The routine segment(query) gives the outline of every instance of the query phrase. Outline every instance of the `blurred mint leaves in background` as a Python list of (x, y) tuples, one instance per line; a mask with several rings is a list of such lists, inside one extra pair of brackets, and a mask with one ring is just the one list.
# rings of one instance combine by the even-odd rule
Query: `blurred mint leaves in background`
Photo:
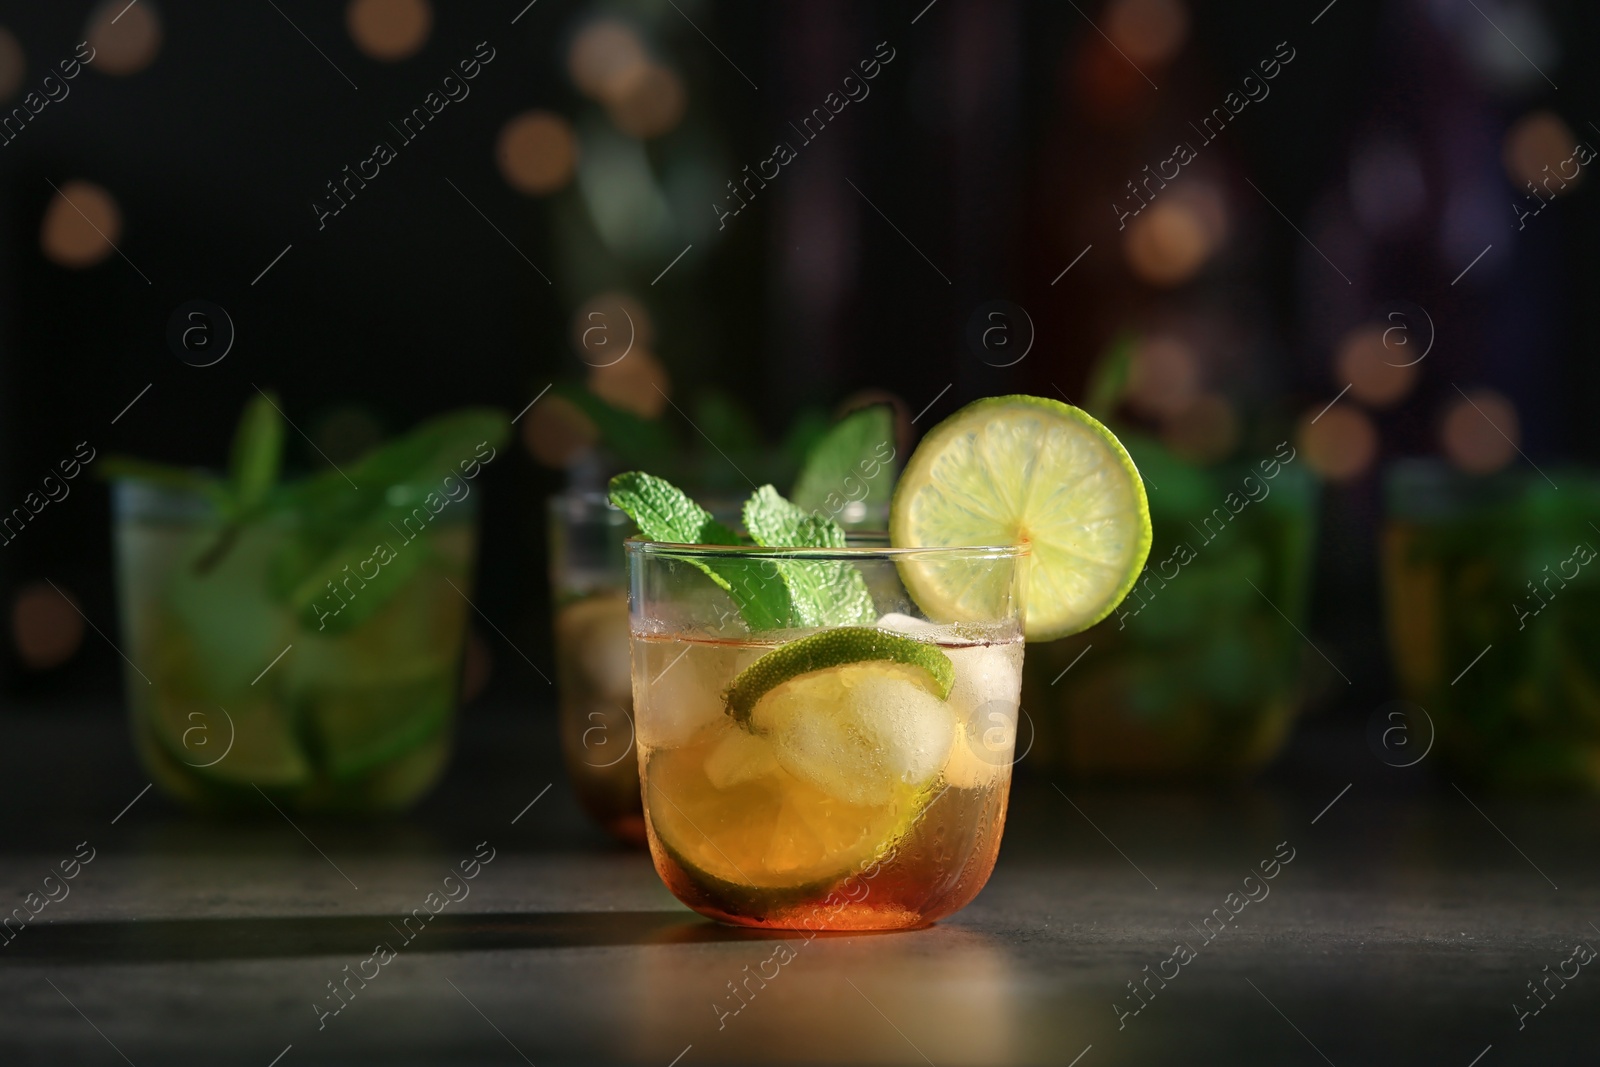
[[(246, 526), (270, 522), (287, 535), (270, 563), (266, 580), (268, 592), (316, 631), (344, 632), (362, 623), (389, 600), (427, 559), (428, 539), (409, 545), (414, 535), (448, 507), (460, 507), (473, 491), (470, 484), (510, 437), (510, 421), (502, 411), (486, 408), (465, 409), (428, 419), (407, 433), (373, 449), (352, 464), (288, 482), (282, 479), (286, 419), (273, 395), (263, 391), (246, 404), (234, 437), (227, 477), (125, 457), (107, 457), (101, 469), (102, 478), (139, 483), (178, 495), (199, 496), (210, 506), (218, 529), (214, 540), (193, 562), (197, 578), (210, 573), (226, 556)], [(362, 594), (336, 612), (317, 611), (315, 606), (331, 586), (359, 564), (378, 555), (380, 564), (375, 576), (362, 578)]]
[(697, 391), (681, 407), (671, 406), (655, 418), (609, 403), (579, 381), (555, 384), (551, 393), (572, 405), (594, 428), (602, 470), (648, 469), (677, 484), (692, 486), (697, 494), (743, 495), (751, 484), (793, 485), (793, 501), (809, 510), (821, 509), (851, 525), (844, 505), (871, 497), (870, 509), (886, 509), (896, 467), (896, 411), (889, 403), (872, 403), (851, 411), (833, 423), (825, 411), (813, 407), (803, 408), (775, 440), (769, 438), (756, 415), (732, 395), (716, 388)]

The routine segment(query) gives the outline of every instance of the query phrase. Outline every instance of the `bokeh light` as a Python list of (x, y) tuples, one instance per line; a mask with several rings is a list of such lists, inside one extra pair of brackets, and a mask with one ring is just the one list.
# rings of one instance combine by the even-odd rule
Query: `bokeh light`
[(1198, 355), (1186, 341), (1174, 335), (1159, 334), (1141, 338), (1135, 345), (1131, 359), (1127, 396), (1128, 404), (1140, 414), (1158, 417), (1171, 417), (1189, 406), (1198, 394), (1200, 383), (1200, 365)]
[(1228, 240), (1231, 226), (1227, 204), (1220, 186), (1211, 176), (1203, 173), (1194, 175), (1172, 191), (1177, 199), (1196, 213), (1210, 242), (1210, 251), (1215, 254)]
[(591, 369), (588, 376), (588, 385), (595, 394), (608, 403), (646, 418), (657, 418), (666, 407), (671, 389), (670, 378), (664, 366), (649, 350), (637, 346), (624, 360)]
[(588, 299), (574, 313), (571, 329), (571, 341), (578, 356), (588, 367), (601, 367), (623, 360), (637, 346), (649, 347), (654, 341), (654, 323), (647, 309), (631, 296), (618, 292), (602, 292)]
[(617, 128), (628, 135), (644, 139), (659, 137), (671, 131), (681, 122), (687, 106), (687, 93), (682, 79), (672, 70), (663, 66), (651, 64), (629, 77), (626, 82), (608, 102), (607, 111)]
[(369, 57), (384, 61), (398, 61), (413, 55), (425, 45), (432, 27), (433, 13), (428, 0), (351, 0), (346, 10), (346, 23), (348, 31), (357, 48)]
[(1226, 397), (1216, 393), (1206, 393), (1194, 398), (1192, 402), (1165, 421), (1161, 430), (1162, 442), (1177, 456), (1195, 464), (1208, 465), (1225, 459), (1235, 451), (1239, 437), (1239, 421), (1233, 406)]
[(45, 209), (40, 232), (41, 247), (46, 257), (62, 267), (83, 268), (99, 263), (112, 253), (122, 227), (121, 213), (115, 200), (104, 188), (86, 181), (76, 180), (64, 183)]
[(91, 10), (86, 33), (87, 42), (94, 51), (93, 66), (103, 73), (120, 76), (137, 73), (150, 65), (160, 50), (163, 34), (160, 18), (150, 0), (130, 5), (124, 0), (107, 0)]
[(1185, 43), (1189, 28), (1189, 15), (1181, 0), (1113, 0), (1104, 11), (1103, 26), (1108, 37), (1135, 63), (1141, 66), (1166, 64), (1174, 58)]
[(1559, 117), (1550, 111), (1538, 110), (1525, 115), (1512, 125), (1505, 135), (1502, 156), (1507, 175), (1518, 190), (1525, 192), (1531, 182), (1543, 197), (1558, 195), (1581, 182), (1582, 172), (1573, 155), (1577, 144), (1573, 132)]
[[(1536, 86), (1542, 92), (1548, 72), (1558, 72), (1561, 60), (1560, 49), (1548, 21), (1537, 5), (1516, 3), (1483, 4), (1476, 13), (1465, 5), (1458, 5), (1449, 0), (1433, 0), (1434, 11), (1449, 11), (1448, 19), (1464, 32), (1465, 55), (1484, 80), (1501, 89), (1514, 91)], [(1487, 13), (1494, 17), (1476, 17)]]
[(84, 622), (73, 602), (46, 582), (32, 582), (22, 587), (17, 594), (12, 607), (12, 631), (17, 654), (24, 667), (35, 670), (47, 670), (65, 663), (76, 653), (84, 638)]
[(1441, 445), (1451, 464), (1469, 473), (1485, 474), (1500, 470), (1514, 459), (1520, 439), (1520, 421), (1515, 406), (1504, 396), (1492, 390), (1478, 389), (1455, 401), (1447, 412), (1440, 429)]
[(1337, 379), (1350, 383), (1350, 395), (1364, 403), (1381, 408), (1396, 403), (1411, 391), (1419, 375), (1419, 365), (1405, 365), (1385, 341), (1385, 328), (1378, 325), (1365, 325), (1349, 332), (1341, 341), (1336, 358)]
[(543, 110), (530, 110), (514, 117), (501, 129), (496, 146), (496, 160), (504, 178), (513, 188), (530, 195), (546, 195), (559, 190), (571, 181), (577, 163), (577, 142), (570, 124), (561, 116)]
[(542, 465), (563, 470), (574, 460), (590, 450), (599, 440), (599, 429), (574, 403), (556, 394), (536, 401), (523, 420), (523, 440), (531, 455)]
[(568, 56), (568, 68), (573, 82), (582, 93), (602, 102), (614, 101), (625, 89), (632, 79), (636, 79), (649, 64), (642, 42), (631, 26), (617, 19), (606, 18), (591, 22), (581, 29), (574, 38)]
[(0, 101), (6, 101), (16, 94), (24, 79), (26, 71), (26, 58), (19, 41), (8, 28), (0, 25)]
[(1336, 482), (1349, 481), (1361, 475), (1373, 464), (1378, 450), (1378, 435), (1371, 418), (1357, 407), (1340, 402), (1323, 411), (1321, 405), (1305, 412), (1296, 429), (1296, 445), (1310, 467), (1321, 476)]
[(1196, 204), (1178, 199), (1156, 200), (1130, 222), (1124, 240), (1124, 252), (1130, 268), (1141, 281), (1160, 287), (1173, 287), (1190, 280), (1209, 258), (1214, 248), (1211, 227)]

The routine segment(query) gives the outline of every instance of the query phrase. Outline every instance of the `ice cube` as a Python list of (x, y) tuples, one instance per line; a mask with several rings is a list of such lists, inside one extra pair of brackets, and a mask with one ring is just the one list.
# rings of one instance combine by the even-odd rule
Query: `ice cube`
[(583, 626), (576, 639), (578, 663), (589, 685), (612, 699), (625, 699), (631, 696), (631, 677), (628, 611), (626, 599), (592, 601)]
[(914, 637), (925, 638), (935, 635), (946, 628), (934, 623), (901, 613), (894, 612), (883, 615), (876, 623), (877, 627)]
[(876, 661), (849, 665), (799, 676), (769, 692), (752, 710), (752, 726), (770, 738), (779, 763), (791, 773), (846, 803), (873, 807), (890, 803), (905, 785), (917, 789), (931, 781), (947, 761), (957, 726), (949, 705), (927, 690), (918, 668)]
[(712, 643), (647, 640), (635, 641), (635, 704), (640, 743), (647, 748), (687, 744), (700, 729), (727, 718), (723, 692), (738, 670), (761, 653), (764, 649)]
[(948, 699), (959, 729), (945, 773), (948, 783), (957, 788), (977, 788), (991, 784), (1002, 770), (1012, 765), (1018, 727), (1023, 646), (1019, 643), (1000, 645), (974, 645), (945, 648), (955, 670), (955, 683)]

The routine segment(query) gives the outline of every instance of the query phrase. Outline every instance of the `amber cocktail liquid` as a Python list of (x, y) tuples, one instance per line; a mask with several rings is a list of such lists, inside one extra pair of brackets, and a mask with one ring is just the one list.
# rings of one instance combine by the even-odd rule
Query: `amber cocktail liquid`
[(627, 580), (623, 543), (633, 528), (627, 517), (600, 494), (572, 491), (552, 498), (549, 505), (550, 579), (555, 603), (554, 630), (559, 721), (564, 766), (584, 812), (616, 839), (642, 846), (645, 836), (636, 757), (629, 659)]
[(558, 607), (555, 622), (560, 729), (564, 763), (582, 808), (599, 824), (616, 838), (636, 845), (645, 842), (637, 760), (632, 750), (633, 734), (629, 665), (628, 610), (625, 592), (600, 592)]
[[(891, 608), (871, 626), (720, 635), (692, 623), (718, 591), (700, 574), (704, 588), (675, 599), (645, 572), (662, 561), (637, 558), (658, 545), (636, 549), (632, 665), (645, 812), (654, 862), (676, 897), (706, 916), (734, 924), (813, 930), (905, 929), (926, 925), (959, 910), (981, 890), (996, 859), (1007, 805), (1023, 657), (1023, 635), (1009, 598), (1004, 619), (940, 625), (916, 617), (890, 563), (864, 564), (878, 606)], [(982, 566), (1013, 568), (1015, 555)]]

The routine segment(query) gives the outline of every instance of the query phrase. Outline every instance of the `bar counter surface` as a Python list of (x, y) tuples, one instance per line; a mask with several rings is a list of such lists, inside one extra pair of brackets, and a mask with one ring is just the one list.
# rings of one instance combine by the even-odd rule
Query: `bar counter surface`
[(728, 929), (695, 916), (666, 893), (644, 854), (615, 847), (584, 822), (560, 772), (553, 718), (542, 711), (468, 713), (448, 780), (410, 816), (370, 823), (268, 816), (239, 823), (195, 818), (145, 788), (118, 718), (90, 710), (7, 713), (0, 885), (30, 923), (7, 922), (0, 954), (0, 1064), (137, 1064), (636, 1064), (687, 1067), (705, 1063), (1022, 1064), (1098, 1067), (1114, 1064), (1434, 1064), (1457, 1067), (1596, 1062), (1600, 976), (1585, 967), (1600, 941), (1600, 814), (1583, 798), (1510, 798), (1465, 788), (1430, 763), (1398, 771), (1366, 753), (1360, 736), (1305, 730), (1276, 770), (1254, 785), (1219, 791), (1094, 789), (1021, 766), (999, 863), (985, 891), (959, 915), (921, 932), (809, 936)]

